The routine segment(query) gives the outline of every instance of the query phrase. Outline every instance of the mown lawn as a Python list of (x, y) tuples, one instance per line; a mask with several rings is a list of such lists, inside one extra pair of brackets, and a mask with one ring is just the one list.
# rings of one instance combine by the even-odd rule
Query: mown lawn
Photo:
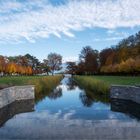
[(116, 85), (114, 84), (121, 85), (140, 85), (140, 76), (134, 77), (130, 76), (126, 77), (128, 76), (90, 76), (94, 79), (101, 80), (109, 84), (110, 85)]
[(43, 78), (42, 76), (10, 76), (6, 77), (1, 77), (0, 80), (0, 85), (23, 85), (24, 84), (25, 85), (30, 84), (28, 83), (30, 79), (31, 80)]
[(6, 77), (0, 77), (0, 85), (5, 85), (10, 86), (15, 85), (19, 86), (17, 85), (26, 85), (31, 84), (31, 81), (38, 80), (46, 78), (49, 78), (50, 80), (51, 76), (8, 76)]

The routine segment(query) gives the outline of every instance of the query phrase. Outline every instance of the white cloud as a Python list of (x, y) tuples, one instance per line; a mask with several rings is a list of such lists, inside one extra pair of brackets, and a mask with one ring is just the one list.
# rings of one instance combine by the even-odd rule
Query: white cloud
[(74, 56), (70, 56), (68, 57), (64, 57), (63, 59), (63, 63), (70, 62), (77, 62), (78, 61), (78, 57)]
[(119, 37), (113, 37), (101, 38), (96, 38), (91, 41), (95, 42), (108, 41), (114, 41), (123, 39), (123, 37), (121, 36)]
[(129, 36), (130, 34), (128, 32), (124, 31), (110, 30), (109, 31), (108, 29), (107, 34), (110, 36), (114, 35), (116, 37), (120, 37), (125, 38)]
[(65, 113), (64, 118), (64, 120), (68, 120), (77, 112), (75, 110), (71, 110), (67, 113)]
[(140, 26), (140, 11), (139, 13), (140, 5), (140, 1), (138, 0), (100, 0), (83, 0), (77, 1), (79, 0), (72, 0), (74, 1), (69, 0), (69, 2), (64, 5), (54, 6), (44, 0), (36, 0), (29, 2), (18, 2), (15, 0), (12, 1), (10, 0), (3, 1), (0, 4), (0, 41), (13, 41), (13, 42), (21, 40), (27, 40), (33, 42), (39, 38), (47, 38), (51, 35), (54, 35), (60, 38), (62, 34), (70, 37), (74, 37), (73, 31), (77, 31), (82, 30), (86, 28), (93, 28), (98, 27), (110, 29), (121, 27), (131, 27)]

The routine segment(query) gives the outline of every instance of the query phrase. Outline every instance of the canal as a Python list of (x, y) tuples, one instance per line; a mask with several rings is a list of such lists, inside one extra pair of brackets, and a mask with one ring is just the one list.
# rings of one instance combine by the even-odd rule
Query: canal
[(38, 97), (35, 102), (32, 100), (25, 101), (13, 103), (4, 108), (0, 110), (0, 139), (57, 139), (55, 140), (64, 139), (80, 139), (78, 140), (87, 139), (102, 139), (106, 140), (119, 139), (140, 139), (140, 105), (135, 103), (118, 100), (114, 100), (110, 101), (108, 97), (96, 95), (96, 93), (92, 93), (85, 91), (78, 86), (70, 77), (65, 77), (61, 82), (54, 90), (54, 91), (42, 97)]

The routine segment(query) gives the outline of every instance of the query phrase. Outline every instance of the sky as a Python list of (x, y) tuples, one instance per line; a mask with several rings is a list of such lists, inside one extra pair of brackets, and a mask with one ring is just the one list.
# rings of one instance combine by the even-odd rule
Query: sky
[(28, 53), (35, 56), (40, 60), (47, 58), (47, 55), (51, 52), (55, 52), (61, 54), (63, 57), (63, 61), (77, 61), (79, 53), (84, 46), (89, 46), (100, 51), (105, 48), (115, 45), (121, 40), (140, 31), (140, 0), (0, 0), (0, 55), (12, 56), (19, 55), (23, 55)]

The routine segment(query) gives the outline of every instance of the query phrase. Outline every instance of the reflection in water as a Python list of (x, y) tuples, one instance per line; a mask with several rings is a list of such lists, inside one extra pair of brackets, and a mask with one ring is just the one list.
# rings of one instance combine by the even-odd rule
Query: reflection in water
[[(101, 101), (105, 103), (109, 103), (109, 99), (108, 95), (99, 95), (98, 93), (94, 93), (90, 91), (86, 90), (86, 91), (81, 89), (81, 92), (79, 92), (79, 97), (82, 103), (85, 107), (91, 107), (92, 106), (94, 102)], [(78, 87), (77, 83), (72, 79), (74, 78), (69, 78), (66, 82), (67, 90), (69, 91), (70, 90), (74, 90)]]
[(0, 127), (8, 120), (12, 118), (13, 116), (17, 114), (26, 112), (30, 112), (34, 110), (34, 100), (24, 100), (20, 101), (16, 101), (0, 109)]
[[(49, 92), (51, 91), (48, 91), (45, 87), (42, 93), (36, 93), (35, 95), (35, 99), (36, 103), (37, 103), (45, 98), (46, 96), (50, 98), (51, 99), (56, 99), (62, 96), (62, 91), (61, 87), (57, 86), (59, 87), (55, 88), (53, 91)], [(43, 88), (43, 87), (42, 86), (42, 88)]]
[(40, 112), (27, 113), (17, 116), (17, 117), (13, 119), (13, 124), (11, 120), (6, 124), (5, 129), (0, 129), (0, 138), (15, 139), (42, 139), (46, 140), (47, 139), (52, 140), (76, 139), (81, 140), (85, 139), (86, 140), (90, 139), (91, 140), (94, 138), (94, 140), (119, 140), (124, 140), (128, 139), (133, 140), (133, 138), (135, 138), (139, 139), (140, 125), (135, 122), (130, 121), (130, 122), (115, 120), (116, 119), (94, 121), (92, 120), (72, 119), (68, 116), (70, 115), (68, 113), (66, 118), (66, 116), (61, 117), (61, 113), (57, 112), (53, 114), (52, 114), (47, 111), (42, 111)]
[(50, 92), (47, 97), (51, 99), (56, 99), (61, 97), (62, 95), (62, 88), (58, 86), (58, 87), (53, 90), (53, 92)]
[(113, 99), (111, 101), (111, 109), (112, 111), (121, 112), (126, 114), (133, 118), (135, 118), (139, 120), (140, 120), (140, 104), (135, 103), (135, 102), (123, 100)]
[[(44, 91), (41, 101), (39, 95), (33, 112), (23, 113), (17, 115), (11, 119), (6, 122), (0, 129), (0, 138), (6, 139), (57, 139), (93, 139), (93, 138), (110, 140), (115, 139), (128, 139), (132, 140), (134, 138), (140, 139), (140, 122), (135, 118), (139, 118), (139, 106), (133, 106), (132, 104), (128, 104), (124, 103), (125, 105), (117, 101), (112, 101), (110, 106), (109, 98), (105, 96), (101, 96), (96, 93), (85, 91), (79, 88), (72, 80), (68, 78), (64, 78), (61, 85), (60, 85), (52, 92), (48, 93)], [(136, 113), (135, 113), (129, 108), (137, 108)]]
[(80, 92), (79, 98), (80, 96), (81, 102), (82, 102), (84, 106), (89, 107), (91, 107), (94, 101), (94, 98), (93, 98), (89, 96), (87, 96), (89, 95), (85, 93), (87, 92), (82, 91), (84, 92)]
[(108, 95), (104, 94), (106, 95), (101, 95), (97, 93), (94, 92), (94, 93), (90, 91), (86, 90), (81, 92), (80, 91), (79, 97), (84, 106), (89, 107), (91, 107), (92, 106), (94, 102), (99, 102), (97, 101), (107, 104), (109, 103), (109, 99)]
[(46, 92), (45, 90), (42, 92), (38, 92), (40, 93), (35, 92), (35, 102), (37, 103), (45, 98), (49, 93), (46, 89)]
[(66, 82), (67, 90), (72, 90), (76, 89), (77, 85), (75, 81), (74, 82), (73, 78), (69, 78)]

